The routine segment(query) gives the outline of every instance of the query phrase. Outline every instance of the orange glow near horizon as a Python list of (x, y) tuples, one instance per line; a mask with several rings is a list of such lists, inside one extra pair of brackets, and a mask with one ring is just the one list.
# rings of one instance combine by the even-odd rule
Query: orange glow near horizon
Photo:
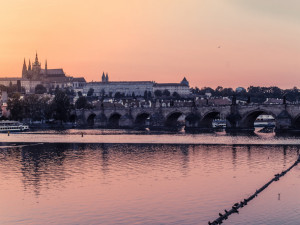
[(24, 57), (33, 61), (36, 50), (43, 68), (46, 58), (48, 62), (48, 68), (63, 68), (67, 75), (76, 76), (84, 76), (87, 81), (100, 80), (102, 71), (108, 72), (111, 80), (153, 80), (159, 82), (180, 82), (185, 75), (192, 86), (231, 87), (256, 85), (267, 86), (275, 85), (284, 88), (300, 87), (299, 75), (300, 67), (300, 46), (298, 38), (300, 33), (300, 3), (296, 0), (291, 0), (287, 3), (279, 0), (267, 0), (263, 1), (255, 0), (229, 0), (225, 2), (214, 0), (190, 0), (186, 1), (176, 0), (162, 0), (158, 1), (144, 0), (131, 0), (127, 1), (115, 0), (110, 1), (94, 0), (81, 1), (61, 0), (47, 0), (40, 2), (32, 0), (13, 0), (0, 2), (0, 27), (1, 31), (0, 42), (0, 77), (20, 76)]

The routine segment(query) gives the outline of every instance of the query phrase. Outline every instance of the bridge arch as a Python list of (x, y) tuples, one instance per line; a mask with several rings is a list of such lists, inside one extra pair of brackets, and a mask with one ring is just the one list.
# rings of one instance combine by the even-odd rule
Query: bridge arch
[(114, 113), (113, 113), (109, 116), (108, 123), (108, 127), (113, 128), (118, 128), (119, 126), (121, 116), (122, 115), (116, 112)]
[(201, 126), (204, 128), (213, 128), (213, 120), (216, 119), (220, 119), (220, 112), (218, 111), (212, 111), (205, 113), (202, 117), (201, 122)]
[(179, 111), (177, 111), (169, 113), (166, 117), (165, 124), (165, 126), (170, 127), (176, 127), (180, 125), (180, 122), (178, 120), (181, 116), (185, 116), (184, 113), (183, 113)]
[(147, 125), (147, 120), (150, 119), (151, 116), (150, 113), (144, 112), (140, 113), (136, 116), (136, 117), (134, 122), (135, 126), (141, 126), (139, 127), (149, 125), (148, 123)]
[(293, 128), (298, 129), (296, 130), (300, 129), (300, 114), (299, 114), (293, 119), (292, 124)]
[(277, 116), (272, 112), (261, 109), (257, 109), (252, 111), (251, 111), (242, 116), (241, 123), (241, 127), (246, 128), (254, 128), (254, 122), (256, 121), (257, 117), (264, 114), (265, 115), (271, 115), (274, 119), (276, 123), (276, 120)]
[(96, 114), (94, 113), (92, 113), (88, 116), (87, 121), (87, 125), (90, 126), (94, 126)]

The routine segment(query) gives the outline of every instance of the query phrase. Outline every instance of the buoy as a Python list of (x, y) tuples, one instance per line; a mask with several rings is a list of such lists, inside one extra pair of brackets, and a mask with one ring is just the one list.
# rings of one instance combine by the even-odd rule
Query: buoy
[(83, 132), (81, 136), (83, 137)]

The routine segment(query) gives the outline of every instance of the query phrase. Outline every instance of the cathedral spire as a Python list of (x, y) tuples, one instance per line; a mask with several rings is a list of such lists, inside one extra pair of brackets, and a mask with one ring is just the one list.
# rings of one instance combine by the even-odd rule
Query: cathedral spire
[(103, 70), (102, 78), (102, 82), (103, 82), (107, 81), (105, 79), (105, 74)]
[(22, 71), (22, 78), (25, 78), (27, 73), (27, 68), (25, 60), (25, 57), (24, 60)]
[(36, 51), (36, 53), (35, 62), (38, 63), (38, 56)]
[(25, 59), (24, 57), (23, 69), (27, 70), (26, 61), (25, 63)]
[(31, 63), (29, 58), (28, 70), (31, 70)]

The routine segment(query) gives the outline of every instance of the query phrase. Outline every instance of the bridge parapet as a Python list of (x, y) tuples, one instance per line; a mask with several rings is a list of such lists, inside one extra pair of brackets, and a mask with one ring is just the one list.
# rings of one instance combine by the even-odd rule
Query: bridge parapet
[(276, 122), (276, 131), (286, 131), (296, 129), (300, 129), (300, 105), (290, 104), (251, 104), (253, 103), (245, 105), (216, 105), (190, 106), (156, 107), (154, 103), (151, 107), (105, 107), (87, 110), (76, 110), (72, 111), (72, 115), (80, 125), (93, 125), (97, 127), (109, 127), (113, 122), (114, 126), (132, 128), (139, 126), (160, 127), (184, 125), (191, 128), (212, 128), (212, 121), (217, 118), (223, 118), (227, 120), (227, 130), (254, 130), (254, 122), (259, 115), (264, 114), (268, 114), (273, 116)]

